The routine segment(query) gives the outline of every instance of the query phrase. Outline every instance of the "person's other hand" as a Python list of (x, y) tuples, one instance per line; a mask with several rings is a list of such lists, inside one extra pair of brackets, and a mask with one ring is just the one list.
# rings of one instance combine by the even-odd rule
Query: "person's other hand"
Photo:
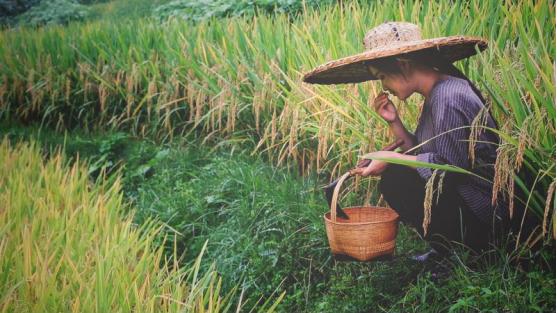
[[(363, 159), (358, 164), (358, 168), (353, 169), (351, 172), (354, 175), (368, 176), (372, 175), (373, 176), (377, 176), (381, 174), (386, 168), (388, 164), (386, 161), (380, 160), (369, 160), (371, 161), (368, 165), (364, 167), (360, 167), (366, 159)], [(391, 151), (379, 151), (368, 154), (369, 157), (378, 158), (400, 158), (401, 154), (397, 152)]]
[(371, 160), (371, 162), (365, 167), (359, 167), (351, 170), (352, 175), (359, 175), (364, 177), (369, 176), (379, 176), (386, 168), (388, 164), (387, 162), (378, 160)]
[(366, 167), (370, 164), (371, 160), (367, 159), (363, 159), (359, 160), (356, 167), (359, 168)]
[(380, 116), (386, 121), (390, 123), (395, 122), (398, 118), (398, 114), (396, 108), (389, 98), (387, 93), (381, 92), (374, 100), (373, 106), (375, 110), (378, 114)]

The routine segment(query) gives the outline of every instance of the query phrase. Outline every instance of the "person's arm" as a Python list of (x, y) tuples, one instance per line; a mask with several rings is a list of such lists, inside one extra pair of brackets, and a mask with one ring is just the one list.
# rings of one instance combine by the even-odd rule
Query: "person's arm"
[(393, 104), (388, 97), (387, 93), (383, 92), (375, 98), (373, 106), (378, 115), (382, 117), (389, 125), (390, 130), (393, 135), (398, 139), (403, 141), (401, 148), (404, 152), (417, 144), (415, 136), (406, 129), (399, 117), (396, 108)]
[(417, 140), (414, 134), (413, 134), (406, 129), (404, 125), (400, 119), (397, 114), (396, 119), (392, 122), (389, 123), (389, 127), (392, 134), (398, 139), (402, 140), (403, 144), (400, 147), (403, 152), (409, 150), (417, 144)]
[(375, 158), (365, 166), (355, 168), (350, 171), (352, 175), (370, 176), (368, 175), (376, 176), (380, 175), (387, 167), (389, 163), (385, 160), (381, 160), (381, 158), (397, 159), (411, 161), (416, 161), (418, 156), (411, 155), (407, 155), (392, 151), (383, 151), (383, 150), (367, 154), (369, 158)]
[[(470, 126), (474, 115), (473, 106), (466, 94), (452, 94), (437, 104), (435, 110), (432, 109), (434, 136), (441, 135), (433, 140), (435, 147), (435, 152), (421, 153), (416, 156), (416, 161), (439, 164), (449, 164), (466, 169), (470, 169), (470, 160), (468, 154), (468, 141), (470, 129), (466, 126)], [(432, 175), (433, 171), (431, 168), (418, 167), (417, 170), (421, 177), (427, 180)]]

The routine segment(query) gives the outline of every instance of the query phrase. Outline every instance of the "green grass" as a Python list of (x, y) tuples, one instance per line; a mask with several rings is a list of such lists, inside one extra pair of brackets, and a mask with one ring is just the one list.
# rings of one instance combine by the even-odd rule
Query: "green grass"
[[(171, 261), (176, 248), (181, 266), (188, 268), (208, 240), (201, 268), (202, 273), (211, 270), (210, 262), (215, 262), (214, 270), (223, 277), (223, 291), (230, 291), (237, 282), (245, 289), (244, 300), (249, 308), (262, 297), (267, 298), (285, 290), (285, 296), (278, 310), (285, 312), (435, 312), (443, 311), (464, 312), (545, 312), (554, 307), (555, 276), (553, 270), (542, 269), (542, 264), (531, 264), (530, 270), (523, 270), (511, 263), (506, 252), (497, 251), (478, 261), (460, 249), (449, 261), (442, 263), (451, 270), (444, 276), (435, 279), (430, 272), (435, 264), (422, 265), (411, 262), (407, 257), (426, 250), (426, 246), (409, 227), (400, 227), (395, 260), (369, 263), (339, 262), (331, 259), (322, 218), (326, 205), (319, 187), (326, 181), (325, 177), (299, 177), (297, 169), (277, 168), (269, 165), (258, 157), (247, 155), (245, 149), (224, 145), (211, 149), (202, 147), (198, 141), (184, 141), (161, 146), (148, 141), (111, 133), (90, 134), (70, 133), (65, 137), (55, 132), (4, 124), (0, 132), (13, 138), (38, 138), (45, 152), (64, 143), (69, 157), (78, 153), (93, 164), (100, 160), (109, 161), (106, 165), (122, 164), (123, 195), (136, 207), (134, 221), (140, 225), (154, 217), (165, 225), (153, 240), (155, 245), (163, 245)], [(363, 195), (352, 193), (343, 203), (360, 203)], [(547, 250), (544, 263), (554, 264), (553, 250)], [(92, 178), (97, 173), (89, 171)]]
[(100, 179), (92, 184), (83, 162), (77, 161), (70, 167), (62, 155), (56, 154), (43, 161), (40, 149), (35, 142), (13, 145), (4, 137), (0, 145), (0, 200), (4, 203), (0, 216), (0, 305), (3, 312), (178, 312), (224, 312), (229, 310), (234, 292), (221, 293), (221, 280), (212, 268), (199, 273), (203, 250), (190, 267), (179, 267), (177, 262), (171, 262), (165, 255), (161, 246), (155, 245), (154, 238), (160, 233), (160, 226), (152, 221), (146, 221), (141, 225), (134, 225), (131, 216), (125, 213), (118, 176), (110, 184)]
[(407, 293), (389, 310), (395, 312), (551, 312), (555, 310), (555, 303), (552, 299), (555, 295), (554, 289), (555, 281), (550, 275), (535, 271), (528, 273), (519, 272), (511, 266), (506, 265), (503, 260), (497, 260), (494, 264), (483, 264), (479, 269), (470, 269), (461, 265), (455, 266), (450, 276), (444, 281), (442, 287), (431, 281), (431, 277), (427, 274), (420, 278), (409, 288)]

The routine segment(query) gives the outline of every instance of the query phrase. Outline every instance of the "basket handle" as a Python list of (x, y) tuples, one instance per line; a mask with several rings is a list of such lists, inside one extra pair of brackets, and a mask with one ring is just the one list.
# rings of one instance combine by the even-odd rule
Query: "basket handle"
[[(353, 175), (352, 169), (341, 176), (338, 181), (333, 192), (333, 195), (331, 203), (331, 220), (336, 223), (336, 217), (338, 198), (341, 185), (343, 184), (345, 180)], [(401, 146), (405, 142), (398, 138), (396, 141), (387, 146), (382, 149), (384, 151), (392, 151)], [(368, 162), (364, 165), (362, 166), (366, 166), (370, 163)]]
[(340, 188), (344, 181), (352, 175), (351, 171), (348, 171), (340, 177), (334, 189), (331, 204), (331, 221), (336, 222), (337, 205)]

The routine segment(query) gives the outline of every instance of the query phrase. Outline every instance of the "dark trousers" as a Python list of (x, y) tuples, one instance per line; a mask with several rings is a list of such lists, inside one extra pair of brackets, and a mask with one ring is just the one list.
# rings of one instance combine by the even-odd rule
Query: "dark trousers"
[[(383, 173), (379, 185), (380, 190), (385, 200), (399, 215), (401, 221), (415, 228), (422, 237), (430, 243), (431, 247), (442, 253), (446, 253), (451, 242), (458, 242), (478, 252), (488, 248), (493, 233), (490, 225), (481, 221), (463, 202), (455, 187), (462, 178), (461, 174), (447, 172), (443, 180), (442, 192), (439, 196), (438, 202), (436, 192), (432, 201), (430, 222), (426, 236), (424, 238), (422, 225), (424, 216), (425, 182), (414, 168), (390, 163)], [(437, 181), (433, 187), (437, 189)]]

